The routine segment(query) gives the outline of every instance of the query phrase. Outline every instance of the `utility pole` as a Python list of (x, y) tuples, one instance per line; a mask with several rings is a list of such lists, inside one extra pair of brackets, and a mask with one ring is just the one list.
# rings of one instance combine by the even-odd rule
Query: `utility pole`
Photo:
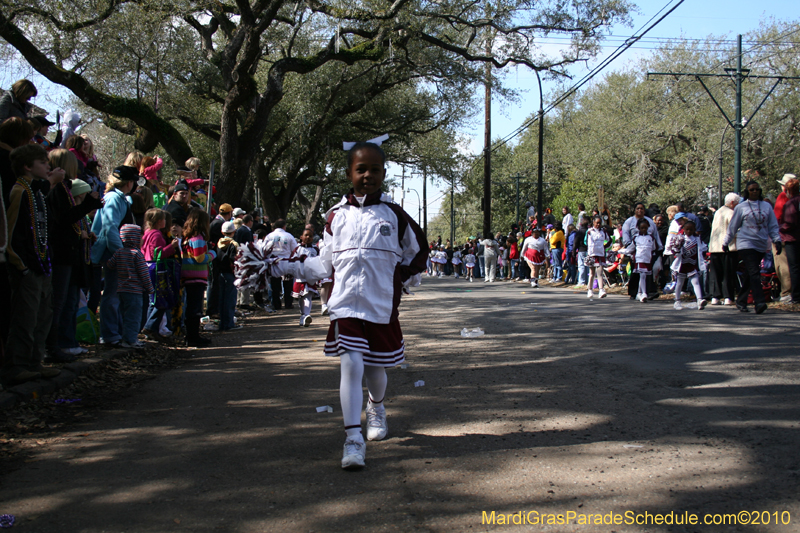
[(427, 176), (426, 169), (423, 165), (423, 193), (422, 198), (423, 202), (423, 231), (427, 239), (427, 191), (426, 193)]
[(723, 151), (724, 141), (725, 135), (731, 125), (727, 124), (723, 132), (720, 144), (719, 165), (719, 177), (718, 196), (719, 194), (718, 203), (718, 207), (722, 207), (724, 205), (723, 190)]
[(453, 178), (451, 181), (451, 230), (451, 238), (450, 236), (451, 247), (455, 242), (455, 217), (454, 212), (455, 214), (454, 205), (454, 184), (455, 180)]
[[(652, 76), (693, 76), (703, 87), (735, 133), (734, 189), (735, 193), (739, 194), (741, 189), (741, 137), (742, 131), (750, 122), (782, 80), (799, 80), (800, 77), (778, 76), (749, 76), (750, 69), (742, 69), (742, 36), (738, 34), (737, 43), (737, 68), (724, 68), (725, 74), (671, 72), (663, 73), (647, 73), (648, 78)], [(743, 79), (765, 79), (776, 80), (772, 87), (747, 120), (742, 118), (742, 83)], [(732, 78), (735, 84), (736, 95), (735, 100), (735, 114), (733, 122), (717, 101), (704, 81), (704, 78)]]
[(544, 129), (543, 92), (539, 72), (535, 69), (540, 96), (540, 104), (538, 112), (539, 129), (538, 152), (537, 181), (537, 226), (541, 231), (542, 226), (543, 210), (543, 155)]
[(524, 178), (521, 176), (514, 176), (510, 178), (516, 181), (516, 217), (514, 223), (518, 223), (520, 219), (520, 180)]
[[(491, 233), (491, 223), (492, 219), (491, 208), (491, 95), (492, 67), (490, 61), (485, 64), (485, 126), (484, 171), (483, 194), (482, 206), (483, 210), (483, 239)], [(486, 48), (491, 49), (490, 40)]]
[(406, 166), (402, 165), (401, 190), (402, 188), (401, 204), (401, 208), (404, 208), (405, 188), (404, 186), (405, 174), (405, 167)]

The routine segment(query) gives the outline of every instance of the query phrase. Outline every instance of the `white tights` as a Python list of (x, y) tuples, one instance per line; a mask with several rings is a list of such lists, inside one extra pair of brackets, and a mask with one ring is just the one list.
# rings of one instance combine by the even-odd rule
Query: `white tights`
[(588, 286), (589, 290), (593, 290), (593, 283), (596, 276), (598, 284), (598, 288), (601, 292), (603, 289), (603, 283), (602, 266), (597, 265), (593, 267), (588, 267), (589, 271)]
[(300, 297), (302, 298), (300, 300), (301, 316), (311, 315), (312, 307), (312, 296), (310, 293)]
[[(700, 282), (699, 275), (695, 274), (688, 276), (688, 278), (694, 289), (695, 294), (698, 301), (702, 300), (703, 295)], [(676, 273), (675, 298), (676, 302), (681, 299), (681, 289), (683, 286), (685, 280), (687, 279), (687, 274), (683, 273)]]
[(361, 414), (363, 403), (363, 393), (362, 378), (366, 377), (367, 390), (373, 403), (379, 403), (383, 401), (387, 385), (387, 376), (384, 367), (365, 365), (363, 361), (363, 353), (354, 351), (348, 351), (340, 355), (341, 369), (340, 398), (346, 434), (350, 437), (361, 433)]
[(639, 277), (639, 283), (638, 294), (642, 294), (646, 296), (647, 294), (647, 279), (650, 273), (645, 271), (639, 271), (640, 276)]

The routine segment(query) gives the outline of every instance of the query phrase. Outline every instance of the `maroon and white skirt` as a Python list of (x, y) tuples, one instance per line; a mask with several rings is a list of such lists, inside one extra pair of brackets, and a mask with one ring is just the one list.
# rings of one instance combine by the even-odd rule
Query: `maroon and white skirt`
[(531, 263), (535, 265), (541, 265), (545, 263), (545, 256), (543, 252), (532, 248), (528, 248), (525, 253), (525, 259)]
[(362, 353), (364, 364), (369, 366), (390, 367), (396, 366), (404, 361), (404, 342), (402, 332), (398, 320), (388, 324), (378, 324), (354, 318), (344, 318), (331, 321), (324, 349), (325, 356), (337, 357), (346, 351), (357, 351)]
[(318, 283), (310, 285), (304, 282), (294, 281), (292, 291), (292, 296), (295, 298), (300, 298), (310, 293), (312, 294), (319, 295), (318, 288)]

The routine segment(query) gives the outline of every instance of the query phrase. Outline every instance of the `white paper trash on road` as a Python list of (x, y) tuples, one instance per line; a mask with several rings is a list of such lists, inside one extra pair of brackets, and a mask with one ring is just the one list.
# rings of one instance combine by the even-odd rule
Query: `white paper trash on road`
[(316, 413), (320, 413), (324, 412), (333, 413), (333, 408), (330, 406), (325, 405), (327, 406), (321, 406), (316, 408)]
[(470, 330), (464, 327), (461, 331), (461, 336), (465, 338), (471, 338), (483, 336), (485, 333), (481, 328), (477, 328)]
[(420, 380), (414, 383), (415, 388), (416, 387), (421, 387), (425, 385), (425, 382), (421, 380)]

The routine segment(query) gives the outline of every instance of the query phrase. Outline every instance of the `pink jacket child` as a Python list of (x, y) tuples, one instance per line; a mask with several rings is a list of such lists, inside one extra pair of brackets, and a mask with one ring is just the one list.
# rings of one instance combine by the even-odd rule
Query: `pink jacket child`
[(156, 261), (156, 253), (160, 248), (162, 258), (166, 258), (173, 257), (179, 248), (175, 245), (171, 244), (168, 245), (161, 231), (156, 229), (148, 229), (145, 233), (142, 242), (142, 250), (145, 261), (152, 262)]
[(152, 165), (144, 169), (143, 175), (148, 182), (154, 181), (160, 183), (158, 176), (158, 171), (163, 167), (163, 161), (160, 157), (156, 156), (156, 162)]

